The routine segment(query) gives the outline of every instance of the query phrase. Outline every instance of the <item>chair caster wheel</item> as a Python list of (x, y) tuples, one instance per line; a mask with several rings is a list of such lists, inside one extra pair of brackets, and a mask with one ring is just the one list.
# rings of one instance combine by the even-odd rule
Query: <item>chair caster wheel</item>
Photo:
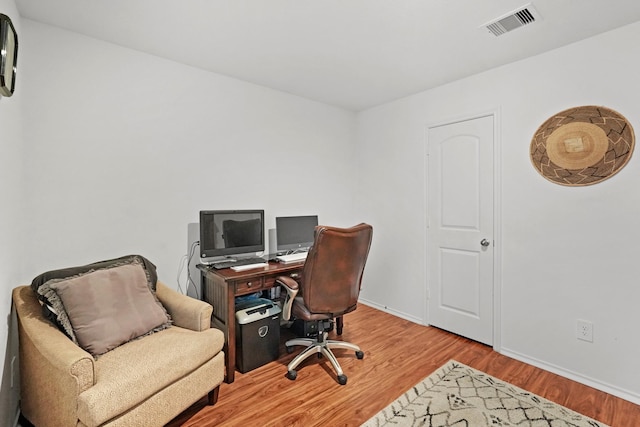
[(289, 370), (287, 373), (287, 378), (293, 381), (294, 380), (297, 378), (297, 371), (295, 370)]
[(355, 352), (357, 359), (363, 359), (364, 357), (364, 352), (362, 351), (357, 351)]
[(345, 385), (347, 382), (347, 376), (345, 375), (338, 375), (337, 377), (339, 385)]
[(287, 346), (285, 347), (287, 354), (291, 354), (293, 351), (293, 347), (289, 346)]

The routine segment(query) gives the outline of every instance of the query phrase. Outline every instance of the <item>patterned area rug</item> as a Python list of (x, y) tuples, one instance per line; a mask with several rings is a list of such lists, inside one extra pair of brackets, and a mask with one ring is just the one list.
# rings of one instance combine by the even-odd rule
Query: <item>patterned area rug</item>
[(483, 426), (504, 427), (514, 426), (541, 427), (606, 427), (606, 425), (589, 418), (453, 360), (452, 360), (419, 383), (364, 424), (363, 427), (431, 426), (479, 427)]

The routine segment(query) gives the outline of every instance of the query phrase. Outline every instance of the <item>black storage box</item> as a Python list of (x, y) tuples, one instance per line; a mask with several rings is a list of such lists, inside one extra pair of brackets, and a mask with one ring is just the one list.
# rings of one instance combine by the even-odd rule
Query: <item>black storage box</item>
[(292, 331), (294, 332), (297, 337), (307, 338), (308, 337), (316, 337), (318, 334), (318, 326), (316, 321), (305, 321), (301, 319), (294, 319), (293, 323), (291, 327)]
[(262, 298), (257, 298), (240, 303), (236, 305), (236, 365), (238, 370), (243, 373), (250, 371), (271, 361), (277, 360), (279, 356), (280, 332), (280, 318), (281, 308), (273, 301)]

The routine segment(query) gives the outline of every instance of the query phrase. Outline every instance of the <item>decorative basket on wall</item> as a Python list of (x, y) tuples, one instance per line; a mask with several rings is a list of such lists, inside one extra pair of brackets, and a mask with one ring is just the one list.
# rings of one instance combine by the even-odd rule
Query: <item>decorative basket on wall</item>
[(602, 106), (581, 106), (562, 111), (547, 119), (537, 130), (530, 144), (530, 158), (537, 171), (549, 181), (566, 186), (583, 186), (595, 184), (611, 177), (621, 170), (630, 159), (634, 148), (634, 132), (630, 123), (618, 112)]

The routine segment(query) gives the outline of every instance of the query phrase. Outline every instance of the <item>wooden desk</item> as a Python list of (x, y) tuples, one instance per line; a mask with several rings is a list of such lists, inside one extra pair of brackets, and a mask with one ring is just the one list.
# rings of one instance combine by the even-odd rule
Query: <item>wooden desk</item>
[(268, 267), (236, 272), (229, 268), (217, 270), (203, 265), (196, 266), (201, 271), (202, 299), (213, 306), (212, 326), (223, 331), (225, 337), (226, 383), (234, 382), (236, 362), (236, 332), (235, 309), (235, 297), (254, 293), (274, 287), (276, 277), (287, 275), (294, 278), (299, 277), (303, 267), (304, 263), (284, 264), (270, 262)]

